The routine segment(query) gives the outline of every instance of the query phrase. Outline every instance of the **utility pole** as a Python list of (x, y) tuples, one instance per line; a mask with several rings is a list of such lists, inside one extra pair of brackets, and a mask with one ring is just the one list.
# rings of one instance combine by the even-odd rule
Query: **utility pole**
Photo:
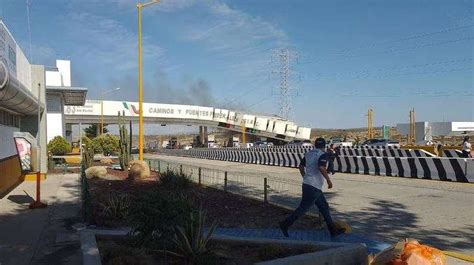
[(139, 110), (139, 125), (138, 142), (139, 156), (138, 160), (143, 160), (143, 152), (145, 140), (144, 137), (143, 114), (143, 86), (142, 55), (142, 9), (148, 6), (159, 2), (159, 0), (153, 0), (146, 3), (137, 3), (136, 8), (137, 6), (138, 20), (138, 88)]
[(413, 107), (411, 111), (410, 109), (409, 116), (410, 120), (409, 131), (408, 143), (414, 145), (416, 142), (416, 126), (415, 111)]
[(369, 140), (370, 139), (374, 138), (373, 120), (373, 112), (372, 108), (369, 107), (367, 115), (368, 132), (367, 136)]

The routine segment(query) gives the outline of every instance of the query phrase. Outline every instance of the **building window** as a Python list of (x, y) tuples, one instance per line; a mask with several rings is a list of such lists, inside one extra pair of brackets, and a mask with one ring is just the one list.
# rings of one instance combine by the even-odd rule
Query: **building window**
[(19, 128), (20, 126), (20, 116), (12, 114), (6, 111), (2, 110), (0, 110), (0, 124), (2, 125)]
[(12, 62), (13, 66), (16, 66), (16, 55), (15, 50), (11, 47), (9, 45), (9, 60)]
[(60, 113), (62, 112), (61, 105), (61, 99), (60, 95), (54, 94), (49, 94), (48, 92), (47, 97), (47, 108), (49, 113)]

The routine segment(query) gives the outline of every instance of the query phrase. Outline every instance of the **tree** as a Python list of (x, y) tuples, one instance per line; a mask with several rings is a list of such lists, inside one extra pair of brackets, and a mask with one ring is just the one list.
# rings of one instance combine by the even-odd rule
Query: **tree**
[[(97, 137), (98, 135), (97, 136), (98, 127), (100, 130), (100, 125), (96, 124), (91, 124), (90, 126), (85, 128), (84, 131), (85, 132), (87, 137), (91, 139)], [(105, 127), (108, 126), (104, 124), (103, 134), (104, 132), (104, 134), (108, 132), (108, 129)]]
[(71, 146), (67, 141), (66, 139), (60, 136), (56, 136), (48, 143), (47, 147), (49, 152), (50, 152), (54, 155), (63, 155), (67, 153), (71, 152)]
[(92, 140), (92, 143), (94, 147), (94, 151), (97, 153), (102, 153), (105, 155), (110, 155), (115, 152), (119, 151), (119, 138), (115, 136), (106, 134), (97, 137)]

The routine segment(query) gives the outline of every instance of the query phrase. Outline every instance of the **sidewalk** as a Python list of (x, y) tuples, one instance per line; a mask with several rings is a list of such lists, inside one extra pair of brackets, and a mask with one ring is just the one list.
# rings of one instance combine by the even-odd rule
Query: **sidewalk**
[[(229, 228), (217, 228), (214, 232), (215, 235), (219, 235), (236, 237), (258, 239), (276, 239), (302, 241), (312, 241), (334, 243), (362, 243), (366, 245), (369, 254), (376, 254), (390, 246), (391, 245), (384, 242), (373, 240), (363, 236), (349, 233), (340, 235), (333, 239), (326, 230), (289, 230), (290, 236), (289, 238), (283, 236), (280, 229), (251, 229)], [(447, 256), (447, 264), (452, 265), (467, 265), (472, 263), (448, 256)]]
[(29, 210), (28, 206), (35, 196), (36, 182), (24, 182), (0, 200), (0, 265), (14, 264), (16, 265), (31, 264), (81, 264), (80, 247), (77, 234), (71, 226), (80, 220), (78, 216), (80, 205), (79, 174), (66, 174), (64, 175), (48, 175), (47, 180), (42, 182), (42, 201), (49, 205), (46, 209)]
[(367, 245), (368, 252), (373, 254), (381, 251), (390, 246), (391, 245), (384, 242), (369, 239), (360, 235), (352, 234), (344, 234), (332, 239), (327, 230), (289, 230), (290, 237), (284, 237), (280, 229), (251, 229), (229, 228), (217, 228), (215, 232), (216, 235), (235, 236), (233, 237), (254, 238), (279, 239), (302, 241), (311, 241), (335, 243), (362, 243)]

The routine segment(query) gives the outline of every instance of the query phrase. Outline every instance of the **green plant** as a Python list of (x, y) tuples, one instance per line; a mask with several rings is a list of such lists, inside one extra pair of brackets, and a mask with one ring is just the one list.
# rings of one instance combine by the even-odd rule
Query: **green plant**
[(93, 141), (86, 137), (83, 137), (82, 140), (82, 145), (83, 143), (82, 150), (82, 163), (85, 167), (86, 169), (92, 166), (95, 152), (94, 153)]
[(169, 169), (163, 173), (161, 173), (160, 177), (160, 181), (162, 185), (171, 190), (185, 189), (191, 186), (192, 182), (192, 181), (188, 175), (179, 173), (176, 173)]
[(81, 192), (82, 208), (82, 212), (85, 223), (89, 223), (92, 216), (92, 206), (91, 199), (89, 191), (88, 183), (85, 171), (86, 167), (83, 163), (81, 166)]
[(92, 145), (92, 141), (89, 137), (85, 136), (83, 136), (82, 139), (82, 145), (85, 146), (90, 146)]
[(177, 196), (174, 194), (169, 195), (164, 193), (156, 192), (148, 192), (136, 199), (130, 208), (129, 217), (129, 221), (132, 228), (132, 234), (137, 245), (143, 245), (151, 247), (154, 245), (158, 246), (159, 241), (170, 242), (174, 234), (174, 226), (183, 224), (189, 217), (189, 213), (193, 211), (191, 203), (184, 196)]
[(63, 155), (70, 152), (71, 150), (71, 146), (67, 141), (66, 139), (60, 136), (56, 136), (48, 143), (47, 148), (48, 146), (48, 151), (52, 153), (54, 155)]
[(92, 144), (94, 148), (95, 153), (102, 153), (105, 155), (110, 155), (115, 152), (119, 150), (119, 138), (115, 136), (106, 134), (97, 137), (92, 140)]
[(189, 218), (182, 227), (176, 227), (175, 235), (173, 241), (177, 249), (177, 253), (176, 254), (185, 258), (187, 262), (191, 262), (194, 263), (197, 258), (202, 255), (208, 252), (208, 243), (212, 235), (216, 228), (216, 223), (212, 223), (207, 232), (205, 231), (204, 226), (206, 222), (206, 213), (201, 209), (197, 211), (191, 212)]
[[(84, 128), (84, 131), (87, 137), (90, 138), (94, 138), (98, 136), (97, 133), (99, 129), (100, 132), (100, 125), (94, 124), (93, 124), (88, 127)], [(108, 131), (109, 130), (105, 127), (108, 126), (104, 124), (104, 126), (103, 133), (107, 133)]]
[(129, 212), (131, 202), (129, 197), (128, 196), (120, 195), (114, 193), (110, 195), (109, 196), (106, 202), (107, 203), (102, 204), (103, 209), (103, 213), (109, 218), (114, 220), (118, 220), (123, 219), (127, 217)]
[(123, 116), (121, 116), (119, 111), (118, 116), (118, 123), (120, 135), (119, 144), (120, 153), (119, 154), (119, 159), (120, 165), (122, 170), (126, 170), (128, 166), (130, 158), (130, 153), (129, 155), (130, 147), (130, 139), (128, 135), (128, 132), (124, 124), (125, 115), (123, 112)]

